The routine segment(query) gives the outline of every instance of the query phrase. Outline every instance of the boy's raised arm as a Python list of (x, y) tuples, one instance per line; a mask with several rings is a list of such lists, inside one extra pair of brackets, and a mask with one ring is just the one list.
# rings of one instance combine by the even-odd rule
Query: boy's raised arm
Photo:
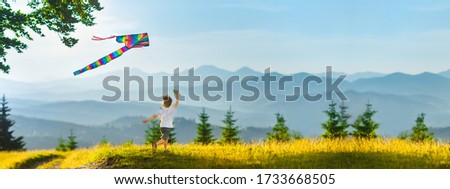
[(155, 117), (156, 119), (158, 115), (156, 114), (153, 115), (149, 118), (145, 120), (143, 120), (143, 123), (147, 123), (147, 122), (155, 119)]
[(174, 105), (175, 110), (178, 106), (179, 102), (179, 91), (177, 90), (175, 90), (173, 91), (175, 95), (176, 101)]

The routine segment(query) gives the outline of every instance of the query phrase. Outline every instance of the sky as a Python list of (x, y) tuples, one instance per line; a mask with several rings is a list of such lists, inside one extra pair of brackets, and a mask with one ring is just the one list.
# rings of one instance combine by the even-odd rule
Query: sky
[[(20, 54), (10, 50), (7, 56), (7, 63), (11, 66), (10, 75), (0, 74), (0, 77), (24, 82), (40, 82), (74, 77), (72, 72), (85, 66), (123, 46), (113, 40), (103, 41), (92, 41), (91, 37), (129, 34), (147, 32), (150, 37), (150, 47), (130, 50), (121, 57), (100, 68), (84, 73), (80, 77), (87, 77), (115, 70), (119, 70), (126, 66), (140, 69), (148, 73), (165, 72), (172, 73), (174, 68), (186, 69), (203, 65), (212, 65), (231, 71), (247, 66), (261, 72), (268, 67), (273, 71), (289, 74), (300, 72), (323, 73), (327, 65), (332, 65), (334, 71), (352, 73), (368, 71), (386, 73), (401, 72), (413, 74), (424, 72), (438, 72), (450, 69), (450, 1), (430, 0), (338, 0), (245, 0), (241, 1), (229, 0), (193, 0), (189, 1), (179, 0), (168, 1), (146, 0), (135, 0), (128, 3), (118, 0), (102, 0), (103, 11), (95, 13), (97, 25), (89, 27), (77, 24), (77, 31), (72, 35), (81, 41), (73, 48), (66, 47), (60, 42), (57, 34), (47, 31), (44, 38), (35, 36), (33, 41), (27, 41), (29, 48)], [(14, 8), (27, 11), (25, 1), (10, 2)]]

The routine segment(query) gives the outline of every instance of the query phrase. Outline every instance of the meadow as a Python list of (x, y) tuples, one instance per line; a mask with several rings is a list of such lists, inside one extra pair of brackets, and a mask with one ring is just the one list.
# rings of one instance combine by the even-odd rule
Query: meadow
[(334, 168), (340, 169), (381, 168), (395, 169), (400, 168), (450, 168), (450, 144), (432, 142), (418, 143), (397, 139), (358, 140), (354, 139), (331, 140), (316, 139), (302, 139), (291, 142), (285, 143), (266, 143), (262, 142), (245, 144), (226, 145), (214, 144), (210, 145), (180, 144), (171, 145), (169, 151), (165, 154), (160, 147), (156, 153), (152, 153), (150, 146), (130, 144), (126, 144), (118, 146), (100, 145), (91, 148), (79, 149), (67, 152), (59, 152), (52, 150), (47, 150), (16, 152), (0, 152), (0, 168), (42, 168), (46, 169), (55, 168), (69, 169), (76, 168), (94, 169), (99, 168), (128, 168), (132, 169), (191, 168), (195, 169), (206, 168), (278, 168), (294, 168), (311, 169)]

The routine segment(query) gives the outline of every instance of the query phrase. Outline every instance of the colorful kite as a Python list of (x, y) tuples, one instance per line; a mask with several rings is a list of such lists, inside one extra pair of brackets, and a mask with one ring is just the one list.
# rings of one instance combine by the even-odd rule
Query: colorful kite
[(104, 65), (108, 63), (116, 58), (120, 56), (125, 52), (132, 48), (139, 48), (149, 46), (149, 41), (148, 34), (146, 33), (142, 33), (140, 34), (135, 34), (119, 36), (112, 36), (104, 38), (93, 36), (92, 40), (93, 40), (97, 41), (110, 39), (115, 38), (118, 43), (123, 43), (126, 45), (121, 48), (111, 53), (88, 65), (81, 69), (74, 72), (74, 76), (78, 75), (85, 72), (89, 70), (91, 70)]

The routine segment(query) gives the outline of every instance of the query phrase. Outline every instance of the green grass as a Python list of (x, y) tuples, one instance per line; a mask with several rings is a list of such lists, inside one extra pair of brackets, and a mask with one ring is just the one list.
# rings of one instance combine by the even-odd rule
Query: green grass
[[(280, 144), (272, 143), (240, 144), (236, 145), (210, 145), (206, 146), (190, 144), (184, 145), (170, 145), (170, 152), (165, 153), (159, 148), (157, 153), (153, 154), (150, 146), (136, 145), (108, 146), (100, 146), (61, 153), (53, 151), (7, 152), (0, 153), (0, 168), (132, 168), (158, 169), (167, 168), (220, 168), (306, 168), (310, 169), (333, 168), (437, 168), (450, 168), (450, 144), (416, 143), (394, 139), (362, 140), (332, 140), (305, 139), (294, 142)], [(13, 153), (18, 158), (10, 158)]]
[(41, 164), (43, 163), (52, 161), (53, 159), (63, 157), (61, 153), (54, 151), (44, 150), (46, 151), (38, 151), (16, 152), (0, 152), (0, 168), (27, 169), (32, 168), (36, 168)]

